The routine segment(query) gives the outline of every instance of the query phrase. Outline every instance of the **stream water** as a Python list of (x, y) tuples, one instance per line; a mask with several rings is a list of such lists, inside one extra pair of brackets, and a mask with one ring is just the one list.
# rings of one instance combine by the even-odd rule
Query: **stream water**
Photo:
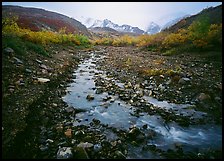
[[(214, 124), (196, 125), (191, 125), (188, 127), (183, 127), (174, 122), (166, 123), (160, 115), (150, 115), (141, 111), (138, 117), (133, 114), (136, 108), (119, 99), (118, 95), (109, 95), (106, 91), (100, 94), (95, 94), (96, 90), (95, 82), (94, 81), (96, 77), (103, 77), (109, 79), (114, 79), (107, 77), (104, 71), (101, 71), (96, 68), (96, 64), (100, 59), (104, 59), (102, 55), (100, 56), (93, 52), (90, 57), (80, 64), (78, 68), (74, 73), (75, 79), (67, 88), (67, 94), (63, 97), (63, 101), (76, 109), (81, 109), (86, 111), (84, 112), (77, 113), (75, 117), (74, 126), (83, 125), (88, 125), (94, 118), (100, 120), (100, 123), (115, 128), (125, 130), (129, 130), (129, 128), (135, 126), (141, 129), (143, 125), (147, 125), (147, 128), (143, 130), (144, 133), (148, 133), (152, 130), (157, 133), (156, 137), (147, 141), (147, 145), (156, 145), (156, 147), (163, 150), (174, 149), (176, 144), (181, 144), (184, 151), (196, 151), (198, 152), (209, 149), (222, 149), (222, 127)], [(153, 105), (161, 108), (170, 109), (185, 115), (190, 115), (193, 117), (205, 117), (207, 114), (203, 112), (192, 110), (194, 109), (188, 108), (190, 104), (179, 104), (169, 103), (166, 101), (158, 101), (157, 99), (147, 96), (142, 97)], [(143, 151), (141, 146), (136, 147), (136, 146), (129, 145), (127, 158), (158, 158), (157, 154), (153, 154), (149, 151)], [(87, 95), (92, 95), (94, 95), (94, 99), (90, 101), (86, 99)], [(104, 98), (108, 97), (110, 96), (112, 101), (105, 101)], [(115, 81), (119, 87), (123, 87), (122, 83)]]

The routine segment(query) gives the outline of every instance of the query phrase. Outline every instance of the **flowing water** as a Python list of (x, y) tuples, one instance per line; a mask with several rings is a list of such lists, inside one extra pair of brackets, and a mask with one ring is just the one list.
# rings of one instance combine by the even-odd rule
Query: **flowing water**
[[(147, 125), (147, 128), (143, 130), (144, 133), (148, 133), (153, 130), (157, 134), (155, 138), (147, 140), (147, 145), (156, 145), (157, 148), (164, 150), (175, 148), (175, 144), (181, 144), (185, 152), (186, 151), (195, 151), (199, 152), (208, 149), (222, 149), (222, 130), (221, 126), (211, 124), (201, 125), (191, 125), (188, 127), (183, 127), (174, 122), (166, 123), (160, 115), (152, 115), (142, 112), (137, 116), (133, 115), (136, 108), (119, 99), (118, 95), (109, 95), (106, 91), (100, 94), (95, 94), (96, 88), (94, 80), (97, 77), (103, 77), (106, 79), (112, 79), (107, 77), (104, 71), (97, 70), (96, 64), (99, 59), (103, 59), (102, 55), (100, 56), (93, 52), (90, 58), (85, 60), (78, 68), (74, 73), (75, 78), (73, 83), (70, 84), (67, 88), (67, 94), (62, 98), (66, 103), (76, 109), (81, 109), (86, 111), (84, 112), (77, 113), (75, 117), (74, 126), (83, 125), (88, 125), (94, 118), (100, 120), (100, 123), (115, 128), (123, 130), (129, 130), (129, 128), (135, 126), (141, 129), (143, 125)], [(189, 115), (200, 118), (206, 117), (206, 113), (191, 109), (189, 104), (179, 104), (169, 103), (166, 101), (159, 101), (153, 97), (144, 96), (143, 98), (155, 106), (166, 109), (170, 109), (178, 113), (182, 113), (182, 115)], [(149, 151), (142, 151), (141, 145), (138, 147), (129, 145), (129, 150), (127, 158), (157, 158), (157, 156)], [(85, 98), (90, 94), (94, 95), (94, 99), (90, 101)], [(118, 86), (122, 88), (124, 85), (117, 81), (115, 81)], [(112, 101), (105, 101), (104, 98), (108, 97), (110, 96)]]

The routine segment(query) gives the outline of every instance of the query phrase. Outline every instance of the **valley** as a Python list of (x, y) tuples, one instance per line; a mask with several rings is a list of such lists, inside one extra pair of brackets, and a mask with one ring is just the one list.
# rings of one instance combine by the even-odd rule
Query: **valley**
[[(109, 25), (92, 27), (88, 28), (75, 19), (56, 13), (40, 9), (7, 6), (3, 8), (2, 27), (2, 137), (2, 159), (9, 159), (222, 159), (222, 22), (219, 17), (212, 21), (208, 21), (212, 14), (220, 13), (220, 6), (201, 11), (202, 17), (196, 15), (184, 18), (165, 30), (157, 29), (156, 24), (151, 23), (157, 33), (151, 34), (144, 34), (139, 28), (135, 28), (139, 33), (128, 32), (134, 28), (128, 25), (119, 26), (108, 20)], [(118, 31), (110, 25), (119, 27), (127, 29), (127, 33)], [(32, 15), (23, 17), (28, 11), (32, 11)], [(17, 15), (17, 17), (10, 17), (10, 15)]]

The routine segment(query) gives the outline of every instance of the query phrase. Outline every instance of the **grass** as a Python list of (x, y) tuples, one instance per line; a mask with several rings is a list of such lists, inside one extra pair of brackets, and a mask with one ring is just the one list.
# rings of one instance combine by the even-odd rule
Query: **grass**
[(23, 39), (16, 36), (6, 35), (8, 36), (3, 36), (2, 39), (2, 47), (3, 49), (7, 47), (9, 47), (13, 49), (18, 55), (23, 55), (29, 50), (31, 50), (41, 55), (48, 56), (48, 54), (42, 45), (38, 44), (35, 44), (31, 42), (23, 40)]

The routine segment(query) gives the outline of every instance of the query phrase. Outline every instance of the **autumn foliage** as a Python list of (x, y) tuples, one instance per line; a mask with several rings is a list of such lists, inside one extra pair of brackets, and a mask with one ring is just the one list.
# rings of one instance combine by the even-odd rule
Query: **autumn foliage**
[(46, 30), (40, 31), (31, 31), (30, 29), (22, 28), (19, 27), (16, 22), (17, 19), (15, 18), (4, 18), (2, 21), (2, 34), (5, 35), (12, 35), (17, 36), (24, 39), (37, 44), (45, 45), (53, 43), (58, 44), (63, 44), (68, 43), (73, 44), (78, 46), (83, 45), (87, 45), (90, 43), (88, 38), (86, 36), (78, 34), (66, 33), (67, 31), (68, 30), (64, 27), (63, 27), (57, 32), (50, 31)]

